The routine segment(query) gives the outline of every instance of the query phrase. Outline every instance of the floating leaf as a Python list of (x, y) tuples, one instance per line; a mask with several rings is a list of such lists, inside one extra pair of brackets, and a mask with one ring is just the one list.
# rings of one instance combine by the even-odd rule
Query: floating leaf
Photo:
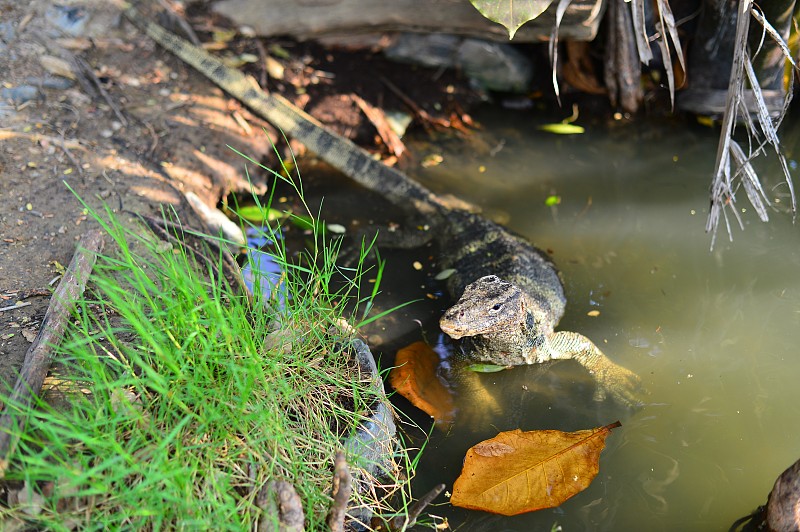
[(506, 515), (513, 515), (558, 506), (587, 487), (599, 472), (599, 455), (605, 445), (605, 439), (612, 429), (621, 426), (618, 421), (604, 427), (567, 433), (555, 430), (547, 430), (524, 432), (518, 429), (501, 433), (472, 447), (467, 453), (461, 474), (455, 481), (451, 503), (456, 506)]
[(548, 8), (553, 0), (470, 0), (474, 7), (485, 17), (504, 26), (509, 31), (509, 39), (513, 39), (515, 33), (525, 23), (536, 18)]
[(509, 366), (490, 364), (481, 363), (477, 363), (466, 366), (466, 369), (478, 373), (494, 373), (499, 372), (505, 370), (509, 368)]
[(238, 207), (235, 214), (253, 223), (259, 224), (268, 221), (273, 221), (287, 216), (284, 212), (274, 209), (256, 205)]
[(414, 405), (433, 417), (437, 424), (449, 424), (453, 422), (455, 414), (455, 409), (451, 392), (442, 384), (437, 374), (439, 358), (436, 352), (424, 342), (418, 341), (398, 351), (395, 360), (395, 367), (389, 372), (389, 380), (391, 387)]
[(562, 202), (560, 196), (555, 195), (551, 195), (546, 198), (545, 203), (546, 206), (551, 207), (558, 205)]
[(707, 116), (697, 115), (696, 118), (697, 123), (704, 126), (709, 127), (715, 127), (715, 120), (711, 117)]
[(326, 224), (326, 227), (329, 232), (336, 234), (344, 234), (346, 233), (346, 229), (343, 225), (334, 223), (329, 223), (331, 224)]
[(423, 158), (421, 163), (422, 167), (427, 168), (437, 166), (444, 161), (443, 156), (439, 154), (429, 154)]
[(585, 132), (584, 128), (575, 124), (565, 123), (557, 123), (545, 124), (538, 126), (540, 130), (556, 134), (565, 135), (581, 134)]
[(456, 271), (456, 270), (452, 268), (448, 268), (441, 271), (434, 277), (435, 280), (439, 280), (440, 281), (445, 280), (452, 276)]

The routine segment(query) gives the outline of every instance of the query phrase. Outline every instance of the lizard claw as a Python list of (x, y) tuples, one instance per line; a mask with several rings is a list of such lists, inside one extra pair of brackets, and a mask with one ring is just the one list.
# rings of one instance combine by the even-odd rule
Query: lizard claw
[(594, 370), (595, 377), (598, 385), (593, 399), (600, 401), (610, 395), (615, 400), (621, 404), (629, 407), (640, 406), (643, 402), (640, 397), (642, 390), (641, 380), (639, 376), (626, 368), (608, 361), (608, 363)]

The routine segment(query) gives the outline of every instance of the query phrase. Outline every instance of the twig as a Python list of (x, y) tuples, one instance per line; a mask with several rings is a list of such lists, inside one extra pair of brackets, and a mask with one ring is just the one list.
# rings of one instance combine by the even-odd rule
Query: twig
[(259, 63), (260, 67), (260, 86), (266, 90), (267, 84), (267, 59), (268, 61), (266, 49), (260, 39), (256, 37), (253, 40), (259, 53), (260, 61)]
[(445, 484), (439, 484), (432, 489), (409, 508), (407, 515), (394, 517), (389, 523), (389, 531), (402, 530), (414, 526), (418, 517), (427, 506), (431, 504), (433, 500), (441, 494), (445, 488)]
[(21, 308), (32, 304), (28, 302), (22, 302), (17, 304), (0, 308), (0, 312), (17, 309), (17, 308)]
[(73, 155), (67, 144), (62, 132), (61, 143), (58, 144), (67, 157), (71, 162), (77, 169), (78, 173), (82, 176), (84, 175), (84, 171), (83, 167), (77, 160)]
[(83, 76), (89, 80), (100, 95), (110, 107), (122, 125), (127, 127), (128, 121), (124, 116), (119, 108), (114, 102), (106, 90), (102, 86), (102, 84), (95, 74), (93, 70), (88, 63), (78, 56), (74, 56), (73, 60), (82, 76)]
[(335, 463), (333, 477), (333, 487), (332, 491), (333, 501), (330, 507), (326, 520), (326, 522), (331, 532), (344, 532), (344, 520), (346, 515), (348, 502), (352, 492), (352, 478), (345, 458), (345, 454), (341, 451), (337, 451), (335, 458)]
[(97, 254), (102, 250), (104, 242), (102, 232), (98, 230), (93, 230), (82, 237), (77, 250), (60, 284), (54, 293), (37, 335), (26, 354), (22, 368), (11, 395), (6, 402), (6, 408), (0, 420), (0, 478), (4, 477), (9, 465), (8, 459), (14, 450), (19, 438), (19, 430), (23, 414), (31, 404), (34, 396), (38, 395), (51, 363), (55, 346), (61, 342), (75, 302), (81, 297), (96, 260)]
[(0, 130), (0, 140), (5, 140), (13, 138), (23, 138), (35, 142), (40, 142), (44, 141), (53, 143), (62, 149), (66, 151), (69, 149), (79, 149), (85, 151), (89, 151), (76, 140), (68, 140), (37, 133), (25, 133), (6, 130)]
[(179, 12), (170, 5), (170, 4), (163, 0), (158, 0), (158, 4), (162, 6), (165, 10), (167, 15), (174, 24), (177, 25), (191, 43), (196, 46), (201, 46), (201, 42), (190, 25)]
[(0, 295), (0, 299), (7, 299), (13, 297), (15, 297), (18, 301), (22, 301), (29, 298), (39, 296), (44, 296), (48, 297), (52, 296), (52, 291), (48, 289), (44, 288), (33, 288), (35, 289), (22, 290), (18, 290), (1, 294)]
[(406, 148), (399, 136), (392, 129), (389, 124), (384, 113), (378, 108), (368, 103), (354, 93), (353, 98), (362, 111), (374, 126), (383, 142), (384, 142), (392, 154), (399, 158), (405, 152)]
[(385, 77), (380, 76), (380, 80), (385, 86), (408, 106), (418, 118), (422, 120), (424, 124), (430, 124), (447, 129), (451, 127), (450, 121), (442, 118), (435, 118), (421, 108), (406, 95), (395, 85)]

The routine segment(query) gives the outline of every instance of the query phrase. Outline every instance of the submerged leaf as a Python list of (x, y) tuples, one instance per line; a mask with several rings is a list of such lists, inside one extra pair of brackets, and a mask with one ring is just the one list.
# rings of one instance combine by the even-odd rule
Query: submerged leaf
[(478, 373), (492, 373), (499, 372), (505, 370), (510, 366), (481, 363), (476, 363), (465, 367), (470, 371)]
[(429, 346), (423, 342), (417, 341), (398, 351), (395, 361), (395, 367), (390, 371), (389, 378), (390, 385), (401, 395), (407, 399), (414, 405), (433, 417), (437, 424), (449, 424), (453, 422), (455, 414), (455, 408), (450, 390), (445, 387), (439, 379), (437, 372), (439, 361), (438, 354)]
[(551, 195), (546, 198), (545, 203), (546, 206), (551, 207), (558, 205), (562, 202), (560, 196), (556, 195)]
[(605, 445), (605, 439), (612, 429), (621, 426), (618, 421), (604, 427), (567, 433), (555, 430), (546, 430), (523, 432), (518, 429), (501, 433), (472, 447), (467, 453), (461, 474), (455, 482), (451, 502), (455, 506), (507, 515), (514, 515), (540, 509), (558, 506), (587, 487), (599, 472), (599, 455)]
[(441, 271), (434, 277), (435, 280), (439, 280), (439, 281), (448, 279), (450, 277), (456, 272), (456, 270), (452, 268), (448, 268)]
[(470, 0), (474, 7), (485, 17), (504, 26), (509, 31), (509, 40), (513, 39), (515, 32), (525, 23), (536, 18), (548, 8), (553, 0)]

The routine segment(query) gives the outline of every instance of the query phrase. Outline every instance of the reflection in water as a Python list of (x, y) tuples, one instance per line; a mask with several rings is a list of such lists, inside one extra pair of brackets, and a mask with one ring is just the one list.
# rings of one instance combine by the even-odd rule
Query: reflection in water
[[(281, 309), (288, 296), (286, 289), (286, 284), (281, 282), (283, 274), (281, 267), (276, 261), (274, 256), (268, 252), (261, 251), (261, 248), (272, 249), (273, 243), (268, 239), (263, 231), (249, 226), (246, 230), (247, 243), (249, 248), (245, 263), (242, 267), (242, 274), (247, 287), (252, 293), (260, 289), (266, 301), (276, 297)], [(258, 271), (258, 275), (253, 274)], [(258, 281), (258, 286), (254, 285)]]
[[(612, 434), (601, 458), (601, 471), (592, 486), (557, 509), (508, 518), (458, 510), (445, 505), (431, 510), (470, 530), (549, 530), (555, 522), (567, 530), (726, 530), (734, 520), (764, 503), (776, 477), (800, 456), (800, 388), (800, 359), (796, 347), (800, 342), (800, 236), (787, 215), (776, 211), (765, 225), (742, 203), (746, 231), (736, 233), (732, 244), (720, 233), (715, 251), (709, 252), (710, 237), (704, 233), (708, 185), (716, 151), (716, 131), (682, 126), (644, 125), (588, 126), (586, 135), (565, 138), (537, 131), (533, 116), (507, 114), (479, 117), (484, 127), (465, 154), (463, 143), (444, 142), (438, 146), (411, 142), (420, 159), (430, 152), (442, 153), (444, 164), (419, 171), (418, 179), (438, 192), (449, 192), (475, 203), (550, 253), (564, 275), (568, 300), (567, 313), (558, 329), (578, 331), (589, 337), (616, 362), (641, 374), (647, 389), (646, 406), (632, 412), (610, 401), (592, 402), (594, 384), (577, 363), (565, 362), (516, 369), (480, 377), (500, 402), (502, 413), (481, 426), (458, 422), (449, 433), (434, 432), (418, 470), (417, 494), (442, 481), (452, 486), (467, 448), (503, 429), (558, 429), (568, 431), (603, 425), (620, 419), (624, 425)], [(768, 190), (779, 209), (787, 204), (780, 174), (772, 171)], [(560, 196), (559, 205), (545, 206), (547, 197)]]

